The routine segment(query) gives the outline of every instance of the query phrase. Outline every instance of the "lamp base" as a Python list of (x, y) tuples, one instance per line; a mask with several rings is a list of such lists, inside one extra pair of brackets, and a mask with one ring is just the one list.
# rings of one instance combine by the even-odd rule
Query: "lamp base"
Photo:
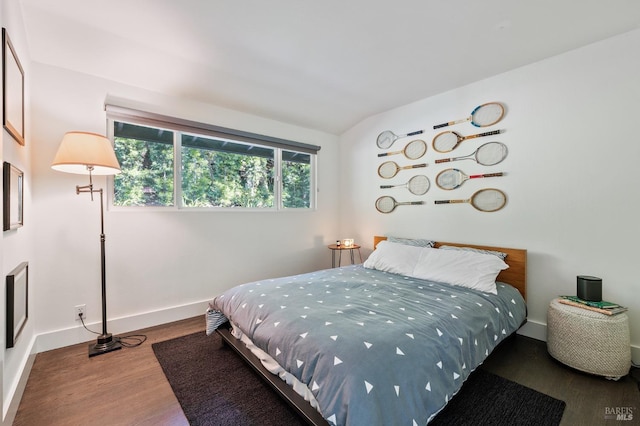
[(119, 341), (113, 338), (114, 337), (110, 334), (101, 335), (97, 338), (97, 342), (89, 344), (89, 357), (91, 357), (121, 349), (122, 347)]

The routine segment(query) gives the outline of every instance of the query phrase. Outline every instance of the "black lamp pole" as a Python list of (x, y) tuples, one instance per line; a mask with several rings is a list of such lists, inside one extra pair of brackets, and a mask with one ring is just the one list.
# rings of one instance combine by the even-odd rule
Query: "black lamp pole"
[(93, 189), (92, 174), (93, 166), (86, 166), (89, 171), (90, 185), (76, 186), (76, 193), (90, 193), (93, 202), (93, 195), (96, 191), (100, 196), (100, 215), (101, 231), (100, 235), (101, 255), (101, 282), (102, 304), (102, 334), (98, 336), (96, 343), (89, 343), (89, 357), (91, 357), (120, 349), (122, 348), (119, 340), (113, 337), (107, 330), (106, 289), (106, 270), (104, 220), (103, 189)]

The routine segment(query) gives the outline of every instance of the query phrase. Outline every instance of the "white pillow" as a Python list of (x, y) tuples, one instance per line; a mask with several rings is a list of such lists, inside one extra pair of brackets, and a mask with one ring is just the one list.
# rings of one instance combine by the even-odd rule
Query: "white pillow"
[(495, 280), (500, 271), (509, 267), (503, 260), (493, 254), (486, 254), (470, 251), (444, 250), (429, 248), (421, 248), (421, 255), (412, 275), (417, 278), (466, 287), (497, 295)]
[(386, 241), (381, 241), (362, 266), (366, 268), (379, 270), (403, 275), (412, 276), (415, 267), (421, 255), (422, 247), (411, 246), (403, 244)]

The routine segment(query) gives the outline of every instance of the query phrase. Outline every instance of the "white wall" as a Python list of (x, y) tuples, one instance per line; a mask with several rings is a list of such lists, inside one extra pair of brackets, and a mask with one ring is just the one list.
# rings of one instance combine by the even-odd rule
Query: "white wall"
[[(39, 267), (32, 272), (39, 285), (32, 308), (39, 313), (36, 319), (39, 350), (92, 339), (74, 320), (73, 306), (86, 303), (88, 320), (94, 329), (99, 329), (100, 311), (99, 202), (91, 202), (87, 194), (75, 195), (75, 185), (88, 183), (88, 176), (65, 174), (51, 170), (50, 164), (64, 133), (73, 129), (106, 134), (106, 122), (103, 104), (107, 96), (129, 100), (132, 105), (154, 112), (319, 145), (318, 211), (296, 212), (205, 212), (141, 210), (133, 211), (107, 211), (105, 218), (108, 316), (110, 320), (110, 332), (119, 333), (187, 316), (203, 314), (208, 300), (233, 285), (266, 277), (298, 273), (330, 267), (330, 255), (326, 245), (336, 239), (337, 223), (337, 142), (336, 136), (207, 105), (186, 102), (100, 79), (40, 64), (33, 64), (33, 141), (34, 219), (37, 234), (36, 253)], [(97, 186), (105, 187), (106, 177), (94, 180)]]
[[(34, 235), (32, 201), (31, 156), (33, 148), (32, 144), (30, 106), (30, 86), (29, 81), (30, 71), (29, 52), (20, 9), (18, 1), (3, 1), (0, 7), (0, 25), (7, 29), (10, 39), (23, 68), (25, 79), (25, 130), (25, 145), (19, 145), (3, 127), (0, 133), (0, 158), (14, 165), (24, 172), (24, 227), (4, 232), (0, 238), (0, 264), (2, 268), (1, 278), (3, 290), (6, 275), (22, 262), (28, 261), (30, 270), (37, 266), (33, 254), (33, 241)], [(29, 317), (13, 348), (6, 349), (5, 321), (6, 315), (6, 294), (4, 290), (0, 291), (0, 374), (2, 382), (0, 402), (3, 422), (10, 408), (11, 398), (16, 392), (20, 393), (19, 387), (24, 386), (24, 380), (20, 382), (22, 372), (33, 359), (31, 352), (35, 337), (34, 314), (32, 306), (35, 283), (30, 274), (29, 281)]]
[[(340, 145), (342, 189), (340, 231), (370, 244), (373, 235), (417, 236), (441, 240), (523, 248), (528, 250), (528, 291), (529, 323), (522, 332), (544, 340), (547, 306), (551, 299), (561, 294), (576, 294), (576, 275), (593, 275), (603, 278), (603, 297), (629, 306), (634, 362), (640, 364), (640, 302), (636, 260), (640, 231), (637, 217), (640, 211), (638, 161), (640, 157), (640, 142), (635, 132), (640, 102), (640, 59), (636, 52), (640, 45), (640, 29), (604, 41), (369, 118), (342, 135)], [(475, 105), (491, 101), (500, 101), (507, 105), (507, 116), (494, 128), (506, 129), (502, 135), (464, 141), (454, 152), (455, 156), (470, 153), (483, 142), (498, 140), (508, 144), (509, 154), (504, 163), (490, 167), (480, 166), (471, 161), (458, 161), (454, 165), (468, 174), (502, 171), (508, 173), (506, 177), (469, 181), (453, 192), (435, 188), (435, 175), (448, 166), (434, 163), (434, 159), (447, 156), (429, 149), (426, 158), (432, 189), (422, 198), (428, 203), (423, 206), (400, 206), (391, 214), (379, 214), (374, 207), (375, 198), (386, 193), (401, 201), (416, 199), (406, 189), (380, 190), (379, 185), (387, 182), (377, 176), (377, 167), (383, 161), (377, 157), (376, 136), (385, 129), (400, 134), (420, 129), (432, 129), (432, 125), (467, 116)], [(467, 198), (478, 189), (491, 186), (504, 189), (509, 198), (507, 206), (500, 212), (484, 213), (476, 211), (468, 204), (433, 205), (435, 199)], [(451, 128), (464, 135), (476, 134), (483, 130), (466, 123)], [(404, 183), (417, 172), (403, 171), (391, 182)], [(422, 136), (429, 144), (438, 131), (429, 130)], [(411, 138), (396, 141), (392, 149), (401, 149)], [(408, 164), (402, 156), (394, 156), (397, 163)]]

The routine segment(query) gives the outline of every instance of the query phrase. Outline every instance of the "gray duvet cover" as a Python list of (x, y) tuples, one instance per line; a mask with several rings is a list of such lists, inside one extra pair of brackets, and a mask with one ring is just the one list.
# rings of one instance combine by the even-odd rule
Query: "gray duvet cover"
[(248, 283), (229, 290), (214, 299), (209, 309), (219, 311), (263, 350), (308, 387), (315, 396), (323, 416), (332, 425), (424, 425), (434, 417), (458, 391), (469, 375), (502, 340), (517, 330), (527, 317), (525, 303), (518, 291), (510, 286), (498, 283), (498, 296), (464, 288), (406, 277), (355, 265), (294, 276)]

